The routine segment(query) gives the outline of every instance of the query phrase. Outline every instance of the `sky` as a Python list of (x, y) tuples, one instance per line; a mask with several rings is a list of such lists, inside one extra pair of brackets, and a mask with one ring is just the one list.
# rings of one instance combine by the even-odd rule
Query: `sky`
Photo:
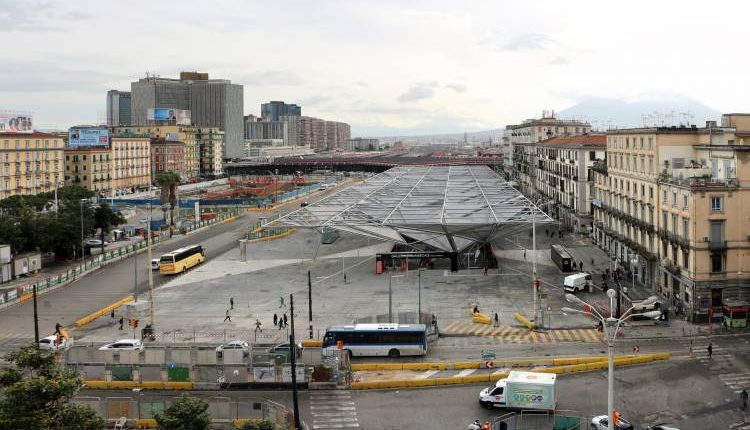
[(66, 128), (71, 125), (104, 121), (107, 89), (129, 90), (130, 82), (153, 72), (162, 77), (177, 77), (182, 70), (195, 70), (244, 85), (244, 114), (259, 114), (261, 102), (279, 100), (302, 105), (302, 114), (351, 123), (353, 137), (443, 133), (492, 129), (540, 115), (543, 109), (561, 110), (591, 96), (633, 101), (662, 94), (692, 98), (723, 112), (747, 110), (749, 56), (745, 55), (749, 2), (626, 1), (416, 1), (232, 1), (228, 0), (161, 2), (133, 0), (109, 1), (0, 0), (0, 39), (4, 48), (0, 65), (0, 110), (34, 111), (37, 128)]

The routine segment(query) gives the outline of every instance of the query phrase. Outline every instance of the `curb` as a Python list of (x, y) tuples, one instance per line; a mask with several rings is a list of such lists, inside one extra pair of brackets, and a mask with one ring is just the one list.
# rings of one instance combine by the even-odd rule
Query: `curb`
[[(411, 388), (435, 386), (472, 384), (483, 382), (494, 382), (508, 377), (508, 372), (497, 372), (492, 374), (480, 375), (472, 375), (460, 377), (449, 377), (429, 379), (403, 379), (377, 380), (362, 382), (355, 382), (351, 384), (351, 389), (356, 390), (387, 388)], [(597, 361), (586, 363), (562, 365), (543, 368), (533, 368), (533, 372), (563, 374), (584, 372), (604, 369), (608, 368), (608, 357), (588, 357), (587, 359), (597, 358)], [(625, 356), (615, 357), (614, 366), (625, 366), (634, 365), (669, 359), (671, 355), (667, 352), (662, 353), (646, 354), (638, 356)], [(567, 360), (576, 360), (572, 358)]]

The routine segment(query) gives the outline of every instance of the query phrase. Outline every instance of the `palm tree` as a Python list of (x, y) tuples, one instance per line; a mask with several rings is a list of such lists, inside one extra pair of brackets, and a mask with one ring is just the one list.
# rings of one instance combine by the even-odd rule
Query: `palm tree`
[(156, 183), (161, 187), (160, 201), (162, 205), (169, 203), (170, 207), (170, 225), (174, 227), (174, 222), (173, 218), (174, 210), (177, 205), (177, 186), (180, 181), (180, 175), (172, 171), (166, 171), (168, 172), (163, 172), (157, 175), (155, 179)]

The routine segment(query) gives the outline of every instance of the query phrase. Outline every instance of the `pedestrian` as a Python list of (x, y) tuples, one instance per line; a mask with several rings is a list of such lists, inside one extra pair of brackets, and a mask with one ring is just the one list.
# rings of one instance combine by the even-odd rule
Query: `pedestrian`
[(287, 327), (288, 325), (288, 320), (287, 315), (285, 312), (283, 316), (284, 327)]
[(486, 265), (484, 267), (484, 276), (487, 276), (488, 274), (488, 269)]
[(545, 237), (549, 236), (549, 229), (547, 228), (545, 228)]
[(640, 348), (638, 344), (636, 344), (633, 348), (633, 354), (639, 354), (640, 350)]
[(56, 323), (55, 327), (55, 331), (54, 334), (59, 335), (62, 333), (60, 331), (62, 327), (60, 323)]
[(573, 261), (572, 264), (572, 270), (575, 271), (577, 270), (577, 265), (575, 261)]
[(479, 313), (479, 311), (478, 304), (475, 304), (473, 308), (473, 314), (475, 314)]
[(347, 275), (345, 271), (343, 274), (344, 284), (348, 283), (347, 282)]
[(231, 322), (231, 320), (230, 309), (227, 309), (225, 314), (225, 318), (223, 322), (227, 322), (227, 321)]
[(583, 271), (583, 262), (582, 259), (579, 263), (579, 270)]
[(525, 248), (523, 254), (524, 260), (526, 260), (526, 255), (527, 257), (526, 250)]
[(119, 330), (123, 330), (124, 319), (122, 315), (119, 319)]
[(595, 263), (595, 260), (592, 256), (591, 260), (591, 264), (592, 266), (593, 267)]
[(113, 308), (110, 313), (110, 316), (112, 325), (115, 325), (116, 323), (115, 312)]
[(494, 315), (494, 326), (497, 327), (499, 326), (499, 316), (497, 312), (495, 312)]
[(282, 296), (284, 295), (280, 296), (280, 306), (279, 306), (280, 308), (284, 307), (284, 296)]
[(742, 402), (742, 410), (747, 410), (748, 404), (748, 393), (746, 388), (743, 388), (740, 394), (740, 395)]
[(257, 333), (259, 330), (262, 334), (262, 327), (261, 329), (262, 324), (257, 318), (256, 320), (255, 327), (256, 325), (255, 332), (256, 336), (257, 334)]
[(709, 359), (713, 358), (712, 357), (713, 347), (711, 342), (710, 342), (707, 348), (708, 356)]
[(230, 310), (233, 310), (234, 306), (234, 302), (233, 297), (230, 297)]
[(274, 313), (273, 318), (273, 322), (274, 326), (277, 326), (278, 321), (278, 317), (276, 313)]

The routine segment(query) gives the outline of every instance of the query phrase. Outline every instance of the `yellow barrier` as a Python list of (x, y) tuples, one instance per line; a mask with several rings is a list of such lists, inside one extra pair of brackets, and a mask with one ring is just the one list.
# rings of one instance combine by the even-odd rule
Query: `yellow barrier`
[(523, 316), (519, 313), (515, 313), (514, 316), (515, 319), (530, 329), (535, 329), (536, 327), (535, 323), (532, 322)]
[(479, 312), (474, 312), (473, 308), (470, 308), (469, 311), (470, 316), (471, 316), (474, 323), (487, 324), (491, 324), (491, 319), (489, 316)]
[(84, 383), (88, 389), (131, 389), (135, 388), (169, 390), (193, 390), (193, 382), (172, 382), (150, 381), (145, 381), (141, 383), (134, 381), (112, 381), (86, 380)]
[(489, 374), (480, 374), (478, 375), (471, 375), (460, 377), (462, 383), (466, 384), (475, 383), (485, 382), (489, 382)]
[(78, 328), (82, 327), (102, 316), (109, 314), (112, 310), (116, 309), (129, 302), (134, 300), (134, 297), (132, 295), (124, 298), (106, 307), (101, 309), (78, 320), (73, 324)]
[(310, 340), (304, 340), (301, 342), (303, 347), (322, 347), (322, 340), (312, 339), (308, 339)]
[(137, 429), (156, 428), (157, 424), (155, 419), (136, 419), (135, 421), (135, 425)]
[(86, 388), (97, 389), (104, 389), (108, 387), (108, 385), (107, 381), (93, 380), (87, 380), (83, 382), (86, 386)]
[(130, 389), (137, 388), (138, 384), (134, 381), (111, 381), (108, 388), (115, 389)]
[(455, 362), (453, 365), (454, 369), (478, 369), (482, 367), (482, 363), (480, 362), (470, 362), (466, 361), (468, 362)]
[(365, 371), (388, 370), (444, 370), (448, 368), (449, 363), (432, 363), (429, 362), (425, 363), (369, 363), (351, 364), (351, 371)]

